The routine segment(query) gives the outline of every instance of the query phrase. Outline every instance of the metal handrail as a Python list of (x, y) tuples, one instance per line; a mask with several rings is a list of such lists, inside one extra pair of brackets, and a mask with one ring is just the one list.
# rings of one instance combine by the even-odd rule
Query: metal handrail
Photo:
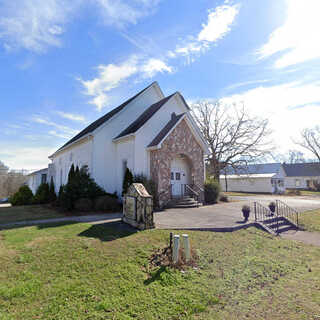
[(299, 212), (293, 208), (289, 206), (285, 203), (280, 200), (276, 200), (276, 206), (277, 216), (280, 216), (285, 218), (293, 224), (298, 228), (299, 226)]
[(196, 197), (195, 201), (196, 200), (199, 204), (199, 200), (200, 196), (199, 193), (198, 193), (189, 186), (191, 185), (186, 184), (185, 187), (187, 189), (193, 193)]
[(266, 219), (266, 218), (270, 218), (270, 210), (258, 202), (254, 202), (254, 207), (255, 221), (262, 221)]

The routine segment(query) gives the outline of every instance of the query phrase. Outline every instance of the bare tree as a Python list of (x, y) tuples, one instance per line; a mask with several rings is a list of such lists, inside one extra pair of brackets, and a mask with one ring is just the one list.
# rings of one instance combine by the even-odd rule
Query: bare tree
[(302, 129), (300, 141), (294, 141), (294, 143), (307, 150), (311, 152), (318, 160), (320, 163), (320, 127), (318, 126), (317, 126), (313, 128), (307, 128), (303, 130)]
[(289, 154), (288, 161), (290, 164), (301, 163), (305, 163), (306, 161), (304, 157), (304, 153), (300, 151), (296, 150), (289, 150)]
[(269, 154), (273, 148), (270, 139), (271, 132), (268, 128), (268, 120), (249, 116), (245, 109), (243, 104), (239, 106), (235, 104), (229, 105), (224, 104), (219, 101), (213, 103), (206, 101), (200, 101), (192, 106), (192, 110), (194, 117), (200, 128), (202, 133), (208, 144), (211, 152), (207, 160), (210, 172), (209, 173), (219, 180), (220, 173), (225, 171), (226, 167), (232, 167), (235, 169), (240, 166), (255, 162)]
[(26, 181), (27, 180), (26, 171), (23, 170), (19, 171), (9, 171), (9, 167), (7, 167), (4, 163), (0, 161), (0, 198), (4, 197), (8, 197), (12, 195), (16, 192), (18, 191), (19, 187), (23, 185)]

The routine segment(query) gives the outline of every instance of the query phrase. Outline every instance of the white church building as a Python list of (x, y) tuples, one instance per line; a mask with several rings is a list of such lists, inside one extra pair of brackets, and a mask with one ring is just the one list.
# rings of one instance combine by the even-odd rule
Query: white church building
[[(121, 195), (124, 174), (127, 167), (135, 174), (143, 174), (156, 182), (161, 200), (166, 201), (172, 196), (180, 196), (185, 190), (184, 186), (188, 185), (199, 188), (203, 188), (205, 176), (204, 158), (209, 152), (208, 146), (191, 114), (190, 109), (182, 95), (178, 91), (166, 97), (156, 81), (120, 105), (92, 123), (48, 157), (51, 161), (46, 173), (42, 170), (38, 173), (46, 176), (48, 183), (52, 176), (57, 193), (60, 186), (66, 184), (69, 171), (72, 164), (79, 167), (87, 165), (91, 176), (96, 182), (108, 192), (112, 193), (116, 191), (119, 196)], [(30, 175), (29, 184), (33, 183), (32, 190), (37, 189), (37, 182), (44, 179), (35, 179), (35, 173)]]

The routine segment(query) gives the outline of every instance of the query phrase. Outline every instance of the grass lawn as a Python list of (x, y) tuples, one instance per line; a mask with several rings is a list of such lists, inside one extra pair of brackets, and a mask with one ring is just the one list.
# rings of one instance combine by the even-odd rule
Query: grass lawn
[(0, 224), (4, 223), (8, 223), (27, 220), (48, 219), (50, 218), (63, 217), (64, 215), (56, 211), (56, 210), (39, 205), (29, 205), (27, 206), (22, 206), (4, 207), (0, 207)]
[(154, 250), (166, 246), (169, 231), (153, 230), (135, 233), (120, 228), (118, 223), (108, 227), (101, 225), (77, 224), (51, 225), (44, 225), (0, 231), (0, 319), (172, 319), (316, 319), (320, 312), (320, 248), (292, 241), (275, 238), (254, 228), (231, 233), (189, 232), (193, 248), (197, 250), (200, 258), (198, 270), (189, 269), (184, 273), (165, 268), (150, 270), (148, 266), (148, 259)]
[(308, 231), (313, 231), (320, 232), (320, 210), (318, 209), (316, 210), (315, 210), (304, 212), (299, 215), (299, 225), (301, 225), (301, 227)]
[(260, 194), (253, 193), (237, 192), (222, 192), (223, 195), (230, 196), (256, 196)]
[(318, 191), (312, 191), (302, 190), (300, 191), (302, 196), (311, 196), (320, 197), (320, 192)]

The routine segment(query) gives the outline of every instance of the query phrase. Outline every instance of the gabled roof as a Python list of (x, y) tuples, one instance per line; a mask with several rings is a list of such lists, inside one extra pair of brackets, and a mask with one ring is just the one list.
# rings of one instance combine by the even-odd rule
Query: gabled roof
[(29, 176), (40, 173), (45, 172), (49, 171), (48, 170), (48, 168), (44, 168), (39, 170), (34, 171), (27, 175)]
[(166, 125), (158, 134), (148, 146), (148, 148), (157, 146), (176, 125), (179, 121), (185, 114), (186, 113), (179, 114), (181, 115), (175, 115), (174, 112), (170, 120)]
[(240, 166), (236, 168), (228, 167), (226, 171), (227, 171), (227, 175), (240, 175), (251, 174), (249, 175), (256, 174), (270, 174), (279, 172), (279, 171), (281, 167), (281, 163), (268, 163), (266, 164), (252, 164)]
[(92, 123), (75, 136), (66, 143), (55, 152), (57, 152), (76, 141), (86, 135), (92, 132), (110, 119), (115, 115), (121, 111), (132, 101), (145, 91), (152, 86), (155, 82), (154, 82), (148, 86), (126, 101), (103, 116)]
[(309, 177), (316, 176), (320, 176), (320, 163), (304, 163), (288, 164), (284, 163), (283, 166), (285, 172), (288, 177), (311, 176)]
[(157, 102), (152, 105), (147, 109), (133, 122), (115, 138), (114, 139), (114, 140), (134, 133), (137, 131), (162, 107), (175, 93), (165, 98), (164, 98)]

